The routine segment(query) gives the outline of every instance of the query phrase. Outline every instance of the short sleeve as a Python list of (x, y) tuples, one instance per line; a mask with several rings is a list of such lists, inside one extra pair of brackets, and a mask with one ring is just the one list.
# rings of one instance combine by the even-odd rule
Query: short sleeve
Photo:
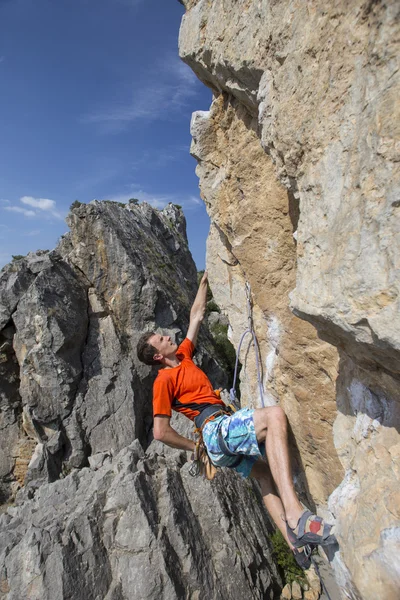
[(178, 348), (176, 354), (179, 359), (182, 355), (184, 358), (188, 358), (191, 359), (195, 348), (192, 342), (192, 341), (187, 338), (185, 338)]
[(173, 384), (171, 380), (165, 377), (159, 375), (156, 379), (153, 386), (153, 416), (160, 415), (172, 416), (172, 410), (171, 408), (173, 400)]

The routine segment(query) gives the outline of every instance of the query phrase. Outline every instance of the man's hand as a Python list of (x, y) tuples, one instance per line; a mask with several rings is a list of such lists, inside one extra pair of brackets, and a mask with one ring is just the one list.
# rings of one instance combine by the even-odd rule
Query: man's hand
[(208, 282), (208, 272), (206, 271), (205, 270), (201, 279), (200, 284), (200, 285), (203, 284), (207, 284)]
[(190, 314), (190, 320), (188, 332), (186, 337), (192, 341), (194, 345), (196, 345), (197, 337), (200, 326), (205, 314), (207, 293), (208, 287), (208, 275), (206, 270), (201, 279), (196, 297), (192, 306)]

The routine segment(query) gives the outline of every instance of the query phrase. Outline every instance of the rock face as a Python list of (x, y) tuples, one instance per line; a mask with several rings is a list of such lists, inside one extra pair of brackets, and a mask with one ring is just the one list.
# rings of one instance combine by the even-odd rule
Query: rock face
[[(293, 236), (293, 207), (286, 189), (276, 181), (271, 160), (264, 152), (255, 132), (256, 122), (239, 105), (233, 106), (221, 95), (215, 100), (209, 115), (195, 114), (192, 125), (193, 141), (191, 151), (199, 161), (197, 171), (212, 222), (207, 251), (210, 280), (217, 303), (227, 311), (232, 328), (232, 341), (236, 347), (247, 326), (246, 280), (251, 284), (254, 306), (254, 321), (262, 358), (264, 398), (265, 405), (275, 404), (279, 399), (289, 415), (295, 438), (298, 442), (300, 453), (297, 457), (296, 476), (301, 478), (306, 473), (311, 495), (308, 499), (323, 504), (344, 476), (333, 445), (332, 427), (336, 412), (334, 384), (337, 376), (337, 353), (331, 346), (319, 340), (313, 327), (293, 316), (288, 306), (288, 294), (295, 284), (296, 252)], [(251, 337), (247, 336), (241, 355), (243, 366), (241, 380), (242, 403), (256, 407), (262, 405), (258, 390), (254, 348), (250, 347)]]
[[(2, 273), (2, 321), (4, 325), (1, 368), (4, 372), (4, 388), (2, 392), (6, 437), (2, 438), (2, 475), (11, 482), (10, 492), (17, 486), (12, 481), (20, 444), (28, 437), (39, 442), (27, 477), (32, 488), (41, 480), (54, 481), (62, 471), (87, 465), (88, 456), (102, 451), (117, 452), (137, 438), (146, 446), (151, 420), (151, 405), (149, 394), (152, 379), (148, 369), (138, 363), (135, 353), (136, 341), (143, 331), (159, 327), (181, 338), (186, 326), (191, 303), (196, 291), (196, 270), (187, 247), (185, 224), (182, 214), (171, 204), (160, 213), (145, 205), (122, 208), (112, 203), (94, 203), (76, 208), (68, 218), (71, 230), (54, 252), (29, 256), (6, 267)], [(217, 384), (223, 384), (223, 376), (210, 356), (211, 339), (204, 334), (199, 360), (208, 367)]]
[[(278, 399), (286, 409), (296, 438), (305, 481), (298, 477), (299, 487), (324, 510), (330, 493), (329, 507), (335, 517), (342, 551), (335, 561), (337, 578), (348, 597), (369, 599), (397, 597), (400, 578), (399, 460), (399, 351), (400, 347), (399, 274), (400, 241), (398, 211), (400, 133), (398, 129), (400, 80), (398, 68), (399, 4), (395, 2), (340, 1), (329, 7), (322, 0), (311, 3), (235, 0), (187, 0), (180, 33), (180, 55), (204, 83), (215, 91), (211, 111), (195, 113), (192, 123), (192, 153), (197, 159), (201, 190), (212, 222), (208, 245), (208, 264), (214, 296), (229, 316), (232, 340), (236, 343), (246, 327), (245, 280), (252, 286), (254, 325), (260, 341), (265, 402), (272, 403)], [(243, 349), (242, 392), (245, 403), (259, 404), (252, 349)]]
[[(76, 470), (63, 480), (41, 486), (32, 499), (0, 516), (0, 597), (15, 600), (22, 598), (52, 600), (60, 598), (89, 599), (155, 599), (172, 600), (184, 598), (238, 599), (245, 597), (257, 599), (276, 598), (282, 585), (279, 576), (271, 562), (271, 549), (266, 533), (270, 528), (265, 513), (254, 499), (257, 490), (250, 485), (238, 486), (236, 478), (230, 473), (223, 473), (212, 483), (192, 478), (188, 473), (185, 453), (163, 455), (155, 442), (150, 446), (146, 457), (137, 439), (113, 458), (105, 453), (97, 466)], [(248, 510), (242, 510), (244, 501)]]
[[(174, 204), (159, 212), (146, 204), (122, 206), (106, 201), (77, 206), (67, 218), (71, 230), (53, 252), (32, 254), (7, 266), (1, 271), (0, 390), (0, 505), (0, 598), (5, 600), (73, 598), (123, 600), (201, 598), (219, 599), (276, 598), (283, 584), (273, 560), (269, 537), (271, 528), (256, 485), (243, 483), (232, 473), (221, 471), (212, 483), (193, 479), (189, 474), (186, 453), (169, 449), (152, 440), (151, 388), (155, 373), (136, 359), (136, 342), (143, 331), (160, 329), (182, 340), (187, 328), (190, 308), (197, 290), (197, 272), (188, 249), (184, 216)], [(205, 325), (202, 329), (195, 360), (207, 372), (215, 387), (226, 387), (226, 378), (217, 361), (213, 340)], [(192, 423), (183, 417), (174, 424), (181, 433), (191, 437)]]

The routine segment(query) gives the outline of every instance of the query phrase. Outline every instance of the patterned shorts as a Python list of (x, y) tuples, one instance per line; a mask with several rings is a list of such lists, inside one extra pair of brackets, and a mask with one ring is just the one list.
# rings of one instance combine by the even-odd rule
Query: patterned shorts
[(206, 423), (203, 429), (203, 439), (212, 463), (217, 466), (231, 466), (236, 457), (228, 456), (222, 453), (218, 441), (219, 431), (221, 430), (223, 438), (229, 450), (243, 456), (241, 462), (233, 469), (245, 478), (249, 477), (251, 471), (254, 464), (261, 456), (265, 456), (265, 445), (257, 442), (255, 431), (253, 415), (254, 415), (254, 409), (244, 408), (229, 416), (224, 415)]

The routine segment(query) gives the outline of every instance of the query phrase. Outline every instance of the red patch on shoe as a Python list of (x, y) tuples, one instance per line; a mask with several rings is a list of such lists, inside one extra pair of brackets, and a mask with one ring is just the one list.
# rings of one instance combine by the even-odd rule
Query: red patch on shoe
[(321, 527), (321, 523), (315, 520), (312, 520), (309, 525), (310, 532), (317, 534), (320, 532)]

